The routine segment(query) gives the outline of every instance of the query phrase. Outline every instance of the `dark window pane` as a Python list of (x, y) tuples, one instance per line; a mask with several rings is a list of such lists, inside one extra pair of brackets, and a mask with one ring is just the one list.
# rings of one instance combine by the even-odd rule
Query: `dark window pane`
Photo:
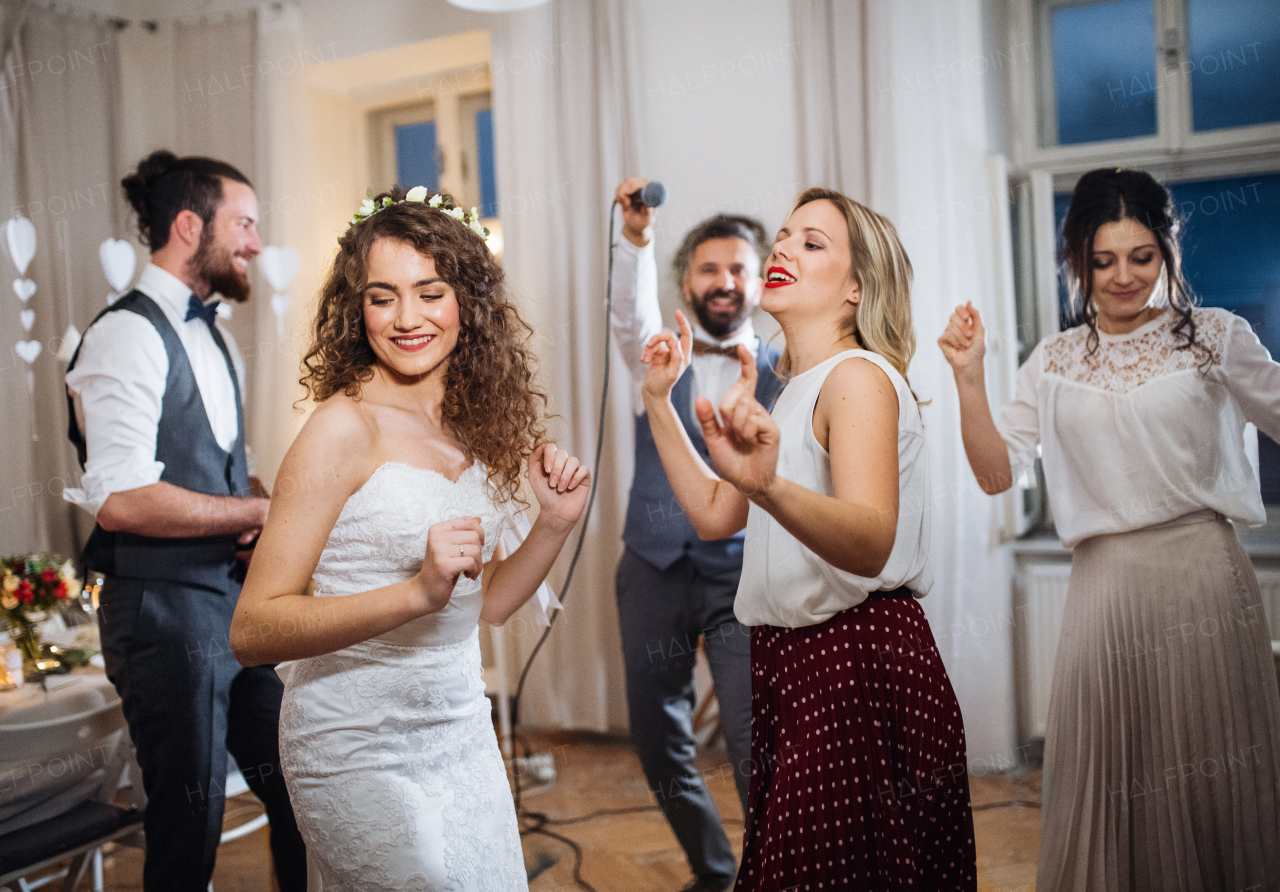
[(1280, 121), (1280, 27), (1280, 4), (1273, 0), (1188, 0), (1189, 60), (1194, 130), (1201, 131)]
[(406, 189), (421, 185), (432, 191), (437, 190), (439, 176), (436, 153), (436, 126), (434, 120), (408, 125), (397, 125), (395, 129), (397, 182)]
[(1155, 40), (1153, 0), (1112, 0), (1073, 6), (1044, 5), (1050, 20), (1058, 144), (1064, 145), (1154, 135), (1157, 131), (1156, 109)]
[(497, 195), (494, 154), (494, 144), (492, 110), (487, 109), (476, 112), (476, 131), (481, 203), (481, 215), (485, 217), (497, 217)]
[[(1280, 358), (1280, 172), (1224, 179), (1169, 184), (1171, 193), (1185, 222), (1183, 242), (1184, 275), (1204, 306), (1225, 308), (1246, 319), (1274, 358)], [(1280, 446), (1260, 434), (1259, 447), (1264, 502), (1280, 505)], [(1071, 195), (1063, 193), (1054, 197), (1055, 222), (1060, 233)], [(1060, 306), (1064, 321), (1073, 316), (1066, 302), (1066, 288), (1060, 286)]]

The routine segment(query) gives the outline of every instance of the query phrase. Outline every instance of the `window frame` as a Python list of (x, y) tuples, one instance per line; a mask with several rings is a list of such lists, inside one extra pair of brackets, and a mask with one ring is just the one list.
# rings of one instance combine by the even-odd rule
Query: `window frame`
[(438, 190), (451, 194), (468, 207), (480, 205), (480, 168), (474, 133), (465, 133), (464, 109), (475, 105), (474, 96), (488, 95), (489, 108), (492, 102), (492, 85), (489, 64), (479, 69), (474, 66), (454, 72), (446, 72), (436, 78), (439, 83), (459, 85), (457, 89), (444, 89), (413, 101), (390, 104), (370, 109), (366, 115), (372, 182), (389, 183), (397, 179), (395, 126), (433, 121), (436, 125), (437, 161), (439, 172)]
[[(1155, 0), (1157, 71), (1156, 136), (1047, 147), (1038, 144), (1046, 114), (1056, 114), (1052, 84), (1052, 55), (1046, 48), (1048, 15), (1041, 11), (1100, 0), (1005, 0), (1007, 33), (1010, 46), (1031, 46), (1031, 77), (1014, 72), (1004, 79), (1009, 157), (1007, 186), (1010, 199), (1019, 203), (1022, 232), (1015, 235), (1011, 250), (1018, 252), (1022, 272), (1018, 284), (1014, 328), (1023, 319), (1032, 321), (1036, 342), (1060, 332), (1054, 194), (1072, 191), (1081, 174), (1111, 164), (1144, 169), (1163, 182), (1181, 182), (1280, 172), (1280, 122), (1196, 133), (1191, 130), (1190, 71), (1181, 61), (1187, 57), (1186, 0)], [(1051, 522), (1051, 505), (1033, 513), (1024, 509), (1026, 488), (1019, 483), (1006, 496), (1014, 502), (1005, 514), (1017, 520), (1005, 524), (1006, 537), (1043, 535)], [(1260, 532), (1268, 541), (1280, 539), (1280, 506), (1268, 505), (1268, 525)], [(1002, 382), (1011, 393), (1015, 382), (1011, 379)]]
[(1048, 46), (1050, 17), (1047, 12), (1060, 7), (1084, 5), (1101, 0), (1006, 0), (1009, 46), (1031, 46), (1031, 77), (1009, 77), (1009, 104), (1012, 112), (1011, 167), (1015, 172), (1041, 168), (1057, 174), (1080, 174), (1096, 161), (1148, 168), (1174, 156), (1186, 155), (1197, 161), (1232, 160), (1243, 157), (1266, 158), (1280, 142), (1280, 122), (1198, 132), (1192, 130), (1190, 68), (1183, 63), (1188, 54), (1186, 0), (1154, 0), (1157, 92), (1156, 97), (1157, 134), (1150, 136), (1067, 145), (1040, 146), (1041, 131), (1050, 126), (1056, 130), (1051, 51)]

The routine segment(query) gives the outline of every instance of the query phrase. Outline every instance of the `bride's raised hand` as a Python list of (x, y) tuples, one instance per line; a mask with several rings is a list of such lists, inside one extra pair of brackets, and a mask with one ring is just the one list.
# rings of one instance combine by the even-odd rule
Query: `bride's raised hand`
[(938, 344), (957, 378), (976, 374), (981, 374), (983, 359), (985, 355), (985, 329), (978, 312), (970, 302), (954, 310), (943, 333), (938, 340)]
[(666, 397), (689, 365), (692, 355), (692, 331), (684, 314), (677, 309), (676, 318), (679, 329), (679, 336), (667, 329), (652, 337), (642, 352), (641, 362), (650, 365), (642, 384), (644, 395), (661, 399)]
[(562, 528), (570, 528), (577, 522), (585, 507), (591, 486), (589, 469), (567, 451), (550, 442), (538, 446), (529, 457), (528, 479), (540, 508), (539, 521), (549, 521)]
[(695, 402), (695, 410), (716, 472), (748, 496), (768, 488), (776, 475), (780, 435), (780, 431), (774, 419), (755, 398), (757, 370), (754, 358), (746, 347), (739, 345), (738, 354), (741, 366), (739, 379), (729, 388), (721, 402), (719, 420), (709, 400), (702, 396)]
[(479, 577), (483, 568), (484, 531), (479, 517), (463, 516), (440, 522), (429, 527), (424, 562), (417, 576), (418, 588), (424, 613), (432, 613), (443, 609), (448, 603), (460, 575), (474, 580)]

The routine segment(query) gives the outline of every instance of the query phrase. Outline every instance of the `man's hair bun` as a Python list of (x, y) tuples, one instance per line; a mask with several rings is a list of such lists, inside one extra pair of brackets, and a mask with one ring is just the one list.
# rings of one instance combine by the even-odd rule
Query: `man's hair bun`
[(157, 150), (142, 160), (134, 171), (120, 181), (126, 198), (136, 214), (141, 241), (155, 252), (167, 244), (172, 224), (181, 211), (189, 210), (197, 214), (206, 225), (211, 223), (222, 200), (222, 178), (252, 186), (247, 177), (229, 163), (198, 156), (179, 157), (167, 150)]

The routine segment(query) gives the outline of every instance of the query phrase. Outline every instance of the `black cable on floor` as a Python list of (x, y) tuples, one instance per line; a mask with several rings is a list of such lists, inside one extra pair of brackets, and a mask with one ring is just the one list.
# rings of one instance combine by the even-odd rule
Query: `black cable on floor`
[(1014, 807), (1020, 807), (1038, 809), (1042, 808), (1041, 803), (1027, 800), (1011, 800), (1008, 801), (971, 806), (971, 811), (976, 812), (999, 808)]

